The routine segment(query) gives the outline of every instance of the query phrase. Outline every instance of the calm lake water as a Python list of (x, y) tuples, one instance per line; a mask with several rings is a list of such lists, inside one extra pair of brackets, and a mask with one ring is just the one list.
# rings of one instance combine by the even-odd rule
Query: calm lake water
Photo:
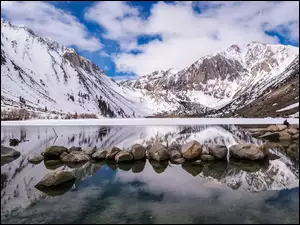
[[(278, 157), (263, 164), (253, 163), (249, 164), (233, 162), (215, 162), (207, 163), (203, 166), (194, 166), (184, 167), (180, 165), (151, 163), (148, 161), (119, 168), (114, 164), (93, 163), (89, 162), (79, 168), (69, 168), (64, 165), (59, 165), (55, 168), (46, 167), (43, 161), (36, 166), (28, 163), (27, 158), (39, 154), (47, 147), (53, 145), (62, 145), (67, 147), (80, 146), (84, 149), (91, 149), (95, 146), (105, 148), (115, 146), (122, 148), (128, 148), (136, 143), (145, 145), (158, 140), (165, 144), (175, 142), (182, 144), (192, 140), (197, 140), (202, 144), (206, 143), (223, 144), (229, 146), (239, 143), (251, 143), (260, 144), (264, 142), (250, 136), (246, 130), (238, 126), (232, 125), (205, 125), (201, 126), (120, 126), (98, 127), (55, 127), (58, 138), (51, 127), (1, 127), (1, 145), (9, 146), (9, 139), (14, 137), (24, 141), (13, 148), (21, 152), (21, 156), (13, 161), (1, 166), (1, 223), (118, 223), (148, 223), (152, 224), (165, 223), (299, 223), (299, 159), (289, 155), (286, 151), (287, 146), (272, 149), (271, 152)], [(45, 193), (38, 190), (34, 187), (43, 177), (47, 172), (55, 170), (74, 170), (77, 180), (60, 192), (54, 193)]]

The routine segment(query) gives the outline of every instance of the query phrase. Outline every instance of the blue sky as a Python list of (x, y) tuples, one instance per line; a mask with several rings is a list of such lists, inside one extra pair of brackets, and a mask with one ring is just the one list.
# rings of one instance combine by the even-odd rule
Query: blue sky
[(62, 44), (75, 48), (80, 54), (89, 59), (105, 70), (108, 75), (117, 78), (145, 75), (156, 70), (166, 70), (172, 68), (179, 70), (189, 65), (202, 56), (226, 49), (233, 44), (241, 45), (254, 41), (258, 41), (273, 44), (287, 44), (299, 47), (299, 2), (172, 2), (137, 1), (133, 2), (73, 2), (69, 1), (63, 2), (1, 2), (2, 17), (17, 25), (21, 24), (30, 28), (39, 35), (50, 38)]

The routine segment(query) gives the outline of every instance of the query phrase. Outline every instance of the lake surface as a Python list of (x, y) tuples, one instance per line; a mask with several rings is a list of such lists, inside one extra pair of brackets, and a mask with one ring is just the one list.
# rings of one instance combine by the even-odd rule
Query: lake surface
[[(197, 126), (109, 126), (103, 127), (97, 126), (89, 127), (85, 126), (55, 127), (56, 136), (52, 127), (30, 126), (1, 127), (1, 145), (9, 146), (9, 138), (17, 138), (24, 141), (13, 148), (21, 152), (21, 156), (13, 161), (1, 166), (1, 223), (91, 223), (148, 223), (152, 224), (167, 223), (299, 223), (299, 160), (285, 150), (288, 146), (275, 148), (270, 151), (277, 157), (263, 164), (251, 163), (251, 164), (232, 162), (213, 162), (207, 163), (203, 166), (194, 166), (186, 167), (169, 163), (165, 164), (159, 164), (148, 161), (119, 168), (114, 164), (95, 163), (89, 162), (79, 168), (72, 168), (62, 165), (57, 168), (47, 168), (43, 162), (37, 165), (28, 163), (27, 158), (39, 154), (51, 145), (80, 146), (84, 149), (105, 148), (116, 146), (120, 148), (130, 148), (133, 144), (138, 143), (145, 146), (158, 140), (164, 144), (175, 142), (182, 144), (195, 139), (202, 144), (224, 144), (228, 147), (238, 143), (248, 143), (263, 144), (262, 140), (253, 138), (245, 129), (235, 125), (201, 125)], [(34, 187), (44, 176), (48, 171), (59, 170), (74, 170), (77, 179), (75, 183), (58, 193), (45, 193), (38, 190)]]

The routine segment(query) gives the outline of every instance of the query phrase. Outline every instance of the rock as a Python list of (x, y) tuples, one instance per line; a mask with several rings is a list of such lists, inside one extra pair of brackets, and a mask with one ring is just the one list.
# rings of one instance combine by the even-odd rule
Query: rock
[(182, 147), (183, 146), (178, 143), (174, 142), (169, 146), (168, 150), (170, 151), (170, 152), (174, 150), (177, 151), (179, 151), (180, 152)]
[(80, 147), (71, 146), (73, 147), (69, 148), (67, 152), (69, 153), (73, 151), (82, 151), (82, 148)]
[(170, 161), (172, 162), (170, 163), (177, 164), (182, 164), (186, 161), (185, 160), (184, 158), (178, 158)]
[(131, 152), (125, 151), (121, 151), (117, 153), (115, 157), (115, 161), (118, 162), (131, 161), (133, 160), (133, 156), (129, 153)]
[(290, 134), (286, 131), (283, 131), (279, 133), (279, 140), (282, 141), (288, 141), (292, 140), (292, 135)]
[(280, 134), (277, 132), (274, 133), (268, 132), (263, 135), (258, 138), (262, 138), (270, 141), (278, 142), (279, 140)]
[(44, 159), (44, 164), (47, 169), (55, 170), (56, 169), (64, 165), (63, 164), (60, 160), (47, 160), (45, 161)]
[(84, 150), (83, 151), (83, 152), (91, 157), (97, 150), (95, 149), (97, 148), (92, 148), (94, 149)]
[(220, 145), (210, 145), (209, 147), (208, 145), (208, 150), (210, 155), (211, 155), (215, 158), (219, 160), (223, 160), (226, 159), (227, 154), (228, 150), (226, 146)]
[(290, 128), (286, 130), (286, 132), (292, 135), (294, 135), (299, 134), (299, 130), (295, 128), (291, 127)]
[(295, 140), (299, 140), (299, 133), (294, 135), (291, 137)]
[(149, 156), (150, 154), (151, 159), (158, 161), (162, 161), (167, 160), (170, 158), (169, 152), (168, 152), (166, 147), (163, 145), (159, 143), (155, 143), (157, 144), (153, 145), (149, 151)]
[(139, 173), (143, 171), (146, 163), (146, 160), (141, 160), (137, 161), (134, 161), (133, 165), (132, 166), (132, 172), (135, 173)]
[(97, 150), (96, 152), (92, 154), (92, 158), (98, 160), (104, 160), (106, 158), (108, 151), (106, 150)]
[(68, 149), (63, 146), (51, 146), (47, 148), (46, 149), (44, 152), (44, 156), (45, 160), (58, 159), (59, 159), (59, 157), (63, 152), (67, 152)]
[(35, 187), (39, 190), (50, 196), (54, 197), (55, 196), (60, 196), (64, 194), (71, 189), (75, 182), (75, 179), (68, 181), (61, 184), (59, 184), (55, 186), (47, 187)]
[(10, 139), (9, 142), (10, 144), (8, 145), (13, 146), (17, 146), (21, 141), (17, 139)]
[(130, 153), (131, 153), (134, 159), (134, 160), (138, 160), (145, 159), (146, 157), (146, 147), (145, 149), (142, 145), (138, 144), (134, 144), (131, 149)]
[(90, 160), (90, 157), (88, 155), (81, 151), (73, 151), (67, 155), (60, 160), (64, 163), (76, 163), (85, 162)]
[(272, 144), (268, 141), (267, 142), (259, 146), (259, 148), (263, 153), (264, 157), (267, 157), (269, 154), (269, 149), (272, 148)]
[(272, 125), (267, 128), (270, 132), (274, 132), (281, 131), (285, 130), (287, 127), (286, 125)]
[(202, 147), (199, 142), (195, 141), (192, 141), (182, 146), (181, 152), (184, 159), (185, 158), (186, 160), (190, 160), (190, 161), (199, 159), (202, 152)]
[(260, 149), (260, 147), (254, 144), (237, 144), (239, 145), (234, 145), (229, 148), (231, 158), (232, 157), (238, 159), (259, 160), (262, 159), (267, 156), (263, 154), (265, 153)]
[(38, 156), (33, 156), (33, 157), (28, 159), (28, 162), (34, 164), (38, 164), (44, 160), (44, 157), (41, 155), (36, 155)]
[(171, 150), (170, 155), (170, 159), (174, 161), (175, 159), (179, 159), (182, 158), (181, 153), (179, 151), (175, 150)]
[(207, 154), (202, 154), (204, 155), (200, 155), (202, 156), (200, 157), (202, 161), (211, 161), (215, 160), (214, 156)]
[(153, 160), (149, 160), (149, 162), (153, 168), (155, 172), (159, 174), (164, 172), (168, 166), (168, 161), (163, 161)]
[(68, 171), (55, 171), (45, 175), (43, 179), (37, 184), (34, 186), (37, 188), (44, 188), (58, 185), (72, 180), (75, 180), (75, 177), (72, 172)]
[(66, 156), (69, 154), (67, 152), (63, 152), (60, 156), (60, 160), (61, 160)]
[(14, 149), (7, 147), (1, 145), (1, 166), (11, 162), (17, 159), (21, 155), (20, 152)]
[(117, 153), (119, 153), (121, 150), (122, 152), (122, 150), (116, 147), (114, 147), (107, 153), (106, 158), (106, 159), (110, 160), (114, 160)]

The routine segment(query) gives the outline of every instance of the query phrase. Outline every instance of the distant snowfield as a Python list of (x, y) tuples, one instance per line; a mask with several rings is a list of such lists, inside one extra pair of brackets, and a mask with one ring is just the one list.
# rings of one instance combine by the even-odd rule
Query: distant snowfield
[[(168, 125), (192, 125), (215, 124), (282, 124), (286, 118), (133, 118), (131, 119), (85, 119), (63, 120), (37, 120), (15, 121), (1, 121), (1, 126), (99, 126), (104, 125), (108, 126), (111, 125), (116, 126), (120, 125), (120, 126), (124, 125), (128, 126), (147, 125), (163, 126)], [(299, 119), (287, 118), (287, 121), (291, 124), (299, 124)]]

